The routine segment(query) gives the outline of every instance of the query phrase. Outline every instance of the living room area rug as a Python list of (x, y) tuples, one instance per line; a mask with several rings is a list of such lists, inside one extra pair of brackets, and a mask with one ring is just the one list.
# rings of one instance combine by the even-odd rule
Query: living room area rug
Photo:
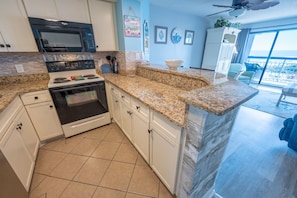
[(279, 117), (286, 118), (291, 118), (296, 114), (297, 114), (297, 98), (295, 97), (289, 97), (287, 96), (285, 100), (289, 102), (296, 103), (296, 104), (292, 104), (280, 102), (279, 106), (277, 107), (276, 105), (281, 93), (278, 93), (270, 91), (259, 89), (259, 93), (251, 99), (243, 104), (243, 106), (257, 110), (271, 114), (272, 114)]

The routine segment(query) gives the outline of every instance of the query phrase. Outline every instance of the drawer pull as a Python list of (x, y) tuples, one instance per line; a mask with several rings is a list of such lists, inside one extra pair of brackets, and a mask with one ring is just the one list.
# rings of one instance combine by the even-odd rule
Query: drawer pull
[(132, 115), (132, 112), (131, 111), (127, 111), (128, 114), (131, 115)]
[(123, 95), (120, 97), (124, 99), (126, 97)]
[(3, 48), (6, 46), (4, 44), (0, 44), (0, 47)]
[(53, 105), (48, 106), (51, 108), (53, 108)]
[(114, 101), (117, 103), (118, 103), (118, 100)]
[(149, 135), (152, 131), (151, 129), (148, 129), (148, 130)]
[(37, 100), (38, 100), (38, 96), (35, 96), (34, 99)]
[(140, 106), (136, 106), (136, 109), (139, 110), (140, 108)]

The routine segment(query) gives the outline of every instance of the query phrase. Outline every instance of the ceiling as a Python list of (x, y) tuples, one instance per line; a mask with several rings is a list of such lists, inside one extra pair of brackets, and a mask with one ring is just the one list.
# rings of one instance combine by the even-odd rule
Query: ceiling
[[(239, 22), (242, 24), (246, 24), (265, 21), (286, 18), (297, 17), (297, 0), (280, 0), (280, 4), (273, 7), (267, 9), (254, 11), (252, 10), (247, 11), (244, 15), (236, 18), (229, 16), (228, 12), (221, 13), (213, 16), (207, 17), (210, 21), (216, 21), (218, 18), (223, 17), (230, 20), (232, 22)], [(175, 10), (192, 14), (202, 17), (206, 17), (207, 15), (226, 10), (229, 8), (222, 8), (211, 6), (215, 4), (232, 6), (232, 0), (149, 0), (151, 4), (166, 8), (167, 9)]]

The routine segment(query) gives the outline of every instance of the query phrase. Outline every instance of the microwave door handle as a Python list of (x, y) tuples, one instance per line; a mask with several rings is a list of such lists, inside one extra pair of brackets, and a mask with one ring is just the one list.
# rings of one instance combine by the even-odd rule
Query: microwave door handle
[(95, 85), (90, 85), (80, 86), (72, 87), (61, 89), (52, 89), (52, 92), (55, 93), (64, 91), (68, 91), (76, 89), (84, 88), (88, 88), (98, 86), (98, 84), (93, 84)]

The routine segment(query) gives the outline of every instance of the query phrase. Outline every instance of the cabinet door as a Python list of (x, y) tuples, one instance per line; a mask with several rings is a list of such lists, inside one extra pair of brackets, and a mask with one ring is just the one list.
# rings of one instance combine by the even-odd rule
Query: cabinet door
[(148, 129), (149, 131), (149, 121), (148, 119), (144, 119), (140, 116), (135, 113), (133, 113), (132, 118), (132, 125), (133, 139), (133, 143), (136, 148), (142, 156), (147, 163), (149, 163), (149, 144), (150, 140), (149, 139), (150, 135)]
[[(57, 10), (55, 1), (53, 0), (24, 0), (25, 7), (27, 11), (28, 15), (28, 16), (33, 17), (48, 19), (54, 19), (58, 20), (59, 18)], [(69, 6), (70, 7), (73, 5)]]
[(121, 124), (121, 117), (120, 102), (118, 98), (119, 97), (116, 97), (113, 93), (112, 95), (112, 99), (113, 111), (114, 109), (113, 114), (113, 118), (116, 123), (117, 123), (120, 128), (122, 127)]
[(28, 151), (34, 160), (36, 159), (37, 154), (40, 142), (35, 130), (27, 113), (24, 108), (23, 108), (21, 112), (20, 113), (19, 112), (20, 116), (16, 121), (16, 123), (19, 128), (18, 130), (26, 146)]
[(120, 105), (121, 105), (120, 110), (121, 108), (122, 125), (121, 128), (129, 140), (132, 141), (132, 112), (130, 107), (125, 104), (126, 103), (121, 102)]
[(132, 120), (132, 125), (133, 143), (136, 148), (148, 164), (150, 162), (149, 157), (149, 144), (150, 140), (149, 129), (149, 111), (150, 113), (149, 107), (148, 107), (139, 101), (132, 98), (131, 101), (131, 107), (133, 111)]
[(55, 0), (56, 3), (58, 15), (60, 20), (71, 21), (85, 23), (90, 23), (90, 18), (88, 9), (88, 5), (87, 0)]
[(38, 52), (37, 48), (27, 17), (26, 13), (21, 0), (1, 0), (0, 13), (0, 31), (2, 35), (6, 47), (6, 51), (17, 52)]
[(41, 141), (58, 136), (63, 134), (63, 132), (54, 105), (51, 101), (47, 102), (39, 103), (37, 104), (27, 105), (26, 108), (38, 135)]
[(2, 140), (1, 146), (1, 150), (21, 182), (28, 192), (30, 186), (31, 178), (34, 168), (34, 161), (31, 156), (26, 147), (20, 134), (20, 130), (16, 130), (16, 123), (13, 123), (9, 128), (6, 133)]
[(150, 135), (151, 139), (150, 144), (150, 164), (152, 168), (163, 182), (165, 186), (169, 189), (171, 193), (175, 193), (176, 178), (177, 174), (177, 169), (179, 166), (180, 138), (181, 138), (181, 128), (172, 123), (166, 119), (162, 116), (151, 111), (151, 121), (150, 125), (151, 131)]
[(97, 51), (114, 51), (118, 50), (118, 44), (116, 26), (115, 10), (114, 5), (113, 3), (106, 2), (98, 0), (89, 0), (89, 5), (91, 21), (93, 26), (95, 41), (97, 46)]

